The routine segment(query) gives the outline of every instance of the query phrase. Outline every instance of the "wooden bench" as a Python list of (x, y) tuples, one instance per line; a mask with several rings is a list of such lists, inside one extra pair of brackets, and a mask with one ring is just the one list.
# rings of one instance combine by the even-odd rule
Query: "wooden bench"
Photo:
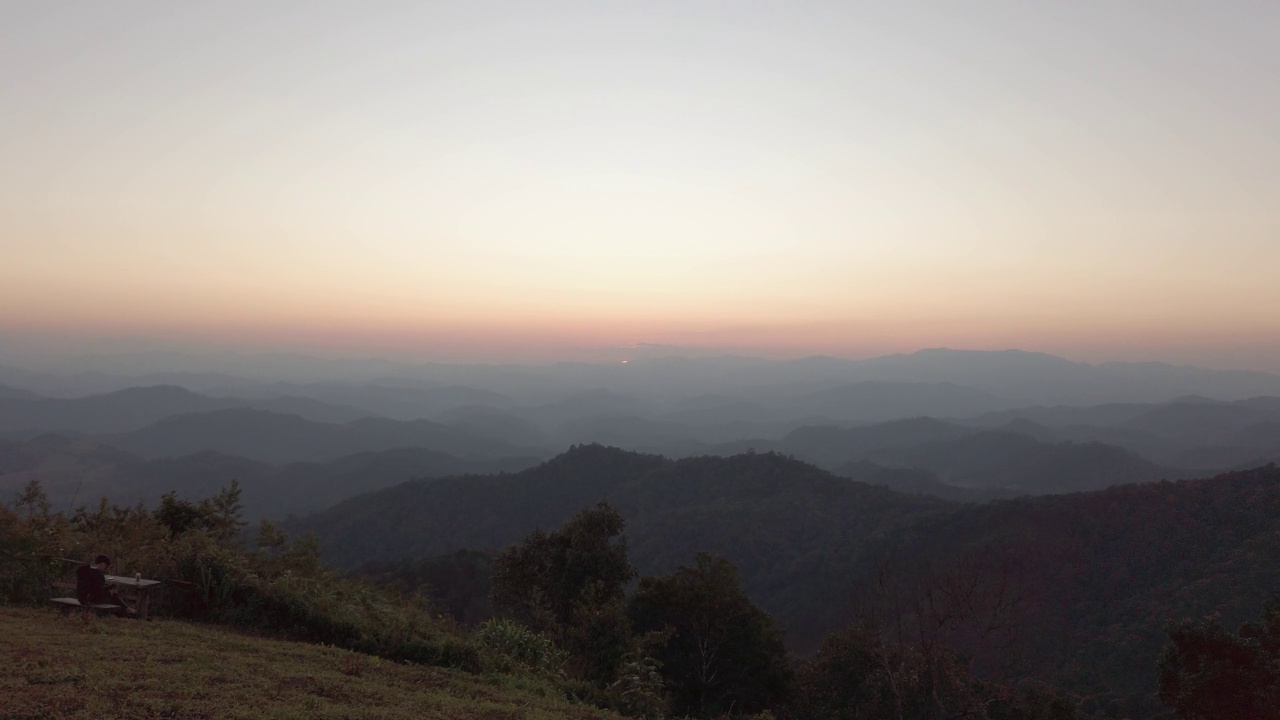
[(88, 605), (82, 604), (75, 598), (71, 597), (62, 597), (58, 598), (51, 598), (50, 602), (57, 606), (62, 612), (64, 616), (68, 616), (73, 611), (79, 609), (87, 612), (108, 613), (114, 613), (120, 610), (119, 606), (112, 604), (92, 604)]
[[(137, 607), (131, 611), (141, 619), (149, 619), (150, 593), (162, 583), (158, 580), (143, 579), (139, 576), (131, 577), (125, 576), (105, 575), (105, 581), (107, 585), (132, 592)], [(82, 605), (75, 597), (51, 598), (50, 602), (60, 607), (65, 615), (78, 608), (82, 608), (86, 611), (104, 612), (118, 610), (119, 606), (111, 604), (95, 605)], [(76, 583), (60, 582), (52, 582), (52, 587), (56, 590), (75, 590)]]

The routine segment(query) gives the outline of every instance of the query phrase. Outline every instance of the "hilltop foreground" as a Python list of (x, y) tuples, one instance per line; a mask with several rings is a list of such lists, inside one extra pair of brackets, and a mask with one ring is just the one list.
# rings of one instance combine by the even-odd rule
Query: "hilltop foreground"
[(0, 678), (0, 720), (47, 720), (70, 718), (196, 719), (411, 718), (470, 719), (613, 718), (612, 714), (582, 705), (573, 705), (509, 677), (498, 680), (440, 668), (401, 664), (331, 647), (255, 637), (221, 627), (163, 620), (142, 623), (128, 620), (63, 618), (53, 611), (0, 607), (0, 657), (11, 658)]

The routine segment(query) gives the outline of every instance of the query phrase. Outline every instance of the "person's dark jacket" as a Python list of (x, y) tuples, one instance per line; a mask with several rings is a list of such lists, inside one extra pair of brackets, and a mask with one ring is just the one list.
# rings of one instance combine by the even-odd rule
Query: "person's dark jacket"
[(77, 600), (82, 604), (110, 604), (115, 602), (108, 589), (103, 571), (91, 565), (81, 565), (76, 572), (77, 585), (76, 592)]

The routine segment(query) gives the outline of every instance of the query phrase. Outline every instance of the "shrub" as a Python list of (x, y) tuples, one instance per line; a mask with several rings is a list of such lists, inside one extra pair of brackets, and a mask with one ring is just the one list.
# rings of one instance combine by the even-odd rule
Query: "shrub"
[(493, 669), (499, 672), (510, 672), (522, 669), (550, 679), (563, 679), (566, 656), (550, 639), (512, 620), (499, 618), (488, 621), (480, 626), (476, 634), (477, 641), (495, 664)]

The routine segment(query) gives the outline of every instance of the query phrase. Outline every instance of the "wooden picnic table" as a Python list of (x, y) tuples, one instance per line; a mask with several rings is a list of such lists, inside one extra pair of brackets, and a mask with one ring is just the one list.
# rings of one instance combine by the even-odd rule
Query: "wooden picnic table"
[(147, 619), (151, 591), (161, 584), (161, 580), (156, 580), (125, 576), (105, 575), (105, 582), (109, 585), (113, 584), (122, 589), (131, 589), (137, 602), (137, 612), (139, 619)]

